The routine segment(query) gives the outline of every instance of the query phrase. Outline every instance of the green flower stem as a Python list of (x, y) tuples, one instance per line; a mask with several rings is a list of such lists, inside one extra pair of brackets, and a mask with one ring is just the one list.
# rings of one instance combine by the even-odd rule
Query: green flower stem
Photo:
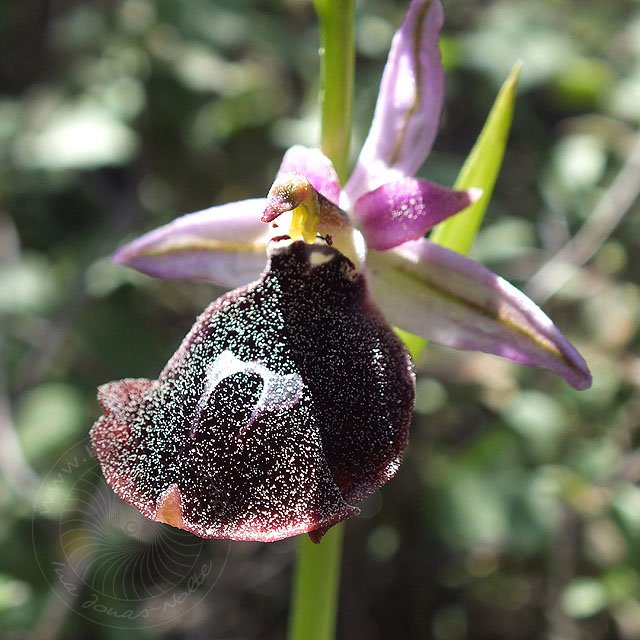
[(351, 134), (354, 87), (355, 48), (354, 43), (354, 0), (314, 0), (315, 7), (320, 20), (321, 40), (322, 83), (321, 87), (322, 121), (321, 150), (332, 162), (343, 185), (348, 176), (349, 164), (349, 149)]
[(312, 543), (307, 535), (299, 536), (299, 542), (289, 625), (288, 640), (332, 640), (335, 634), (340, 576), (344, 523), (340, 523), (329, 530), (318, 545)]
[[(354, 46), (354, 0), (313, 0), (320, 22), (322, 46), (321, 52), (322, 58), (322, 126), (321, 149), (332, 162), (343, 185), (348, 176), (349, 146), (351, 136), (354, 78), (355, 51)], [(288, 640), (332, 640), (335, 635), (344, 526), (342, 522), (332, 528), (316, 546), (305, 536), (299, 536), (299, 545), (293, 585), (288, 634)]]

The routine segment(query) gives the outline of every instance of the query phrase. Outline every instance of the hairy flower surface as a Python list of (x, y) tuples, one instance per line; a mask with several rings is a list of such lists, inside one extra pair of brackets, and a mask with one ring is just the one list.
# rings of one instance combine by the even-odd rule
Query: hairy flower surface
[(106, 413), (92, 429), (92, 441), (107, 481), (120, 497), (134, 505), (145, 515), (203, 536), (266, 541), (320, 529), (315, 539), (330, 526), (358, 512), (353, 505), (387, 481), (397, 470), (406, 443), (413, 402), (414, 386), (411, 364), (404, 348), (370, 300), (364, 276), (338, 250), (297, 241), (273, 241), (269, 266), (258, 281), (221, 297), (202, 314), (157, 381), (125, 380), (104, 385), (98, 395)]
[(432, 147), (442, 106), (442, 70), (437, 42), (443, 12), (439, 0), (413, 0), (404, 22), (394, 38), (370, 132), (352, 174), (342, 190), (330, 161), (318, 150), (295, 146), (287, 152), (267, 198), (232, 203), (187, 215), (128, 244), (115, 254), (115, 260), (157, 277), (209, 280), (233, 289), (209, 306), (156, 380), (124, 380), (103, 385), (98, 394), (105, 413), (92, 428), (92, 443), (107, 482), (121, 498), (136, 506), (145, 516), (209, 537), (270, 541), (308, 531), (315, 542), (334, 524), (359, 512), (355, 504), (389, 480), (398, 469), (406, 444), (414, 397), (414, 378), (409, 356), (388, 323), (455, 348), (481, 350), (559, 373), (575, 388), (588, 388), (591, 378), (583, 358), (534, 303), (510, 284), (473, 261), (429, 242), (423, 236), (429, 228), (469, 205), (479, 195), (475, 190), (457, 191), (413, 177)]

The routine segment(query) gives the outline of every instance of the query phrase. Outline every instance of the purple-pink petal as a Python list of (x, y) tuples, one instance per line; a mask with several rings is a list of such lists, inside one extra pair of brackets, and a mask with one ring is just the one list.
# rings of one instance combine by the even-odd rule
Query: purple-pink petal
[(578, 389), (589, 388), (592, 377), (583, 358), (537, 305), (512, 285), (476, 262), (420, 238), (387, 252), (369, 251), (368, 260), (374, 297), (390, 322), (401, 328), (444, 345), (460, 349), (477, 350), (501, 356), (520, 363), (548, 369), (562, 376), (569, 384)]
[(284, 156), (278, 172), (277, 179), (286, 174), (294, 173), (304, 176), (318, 192), (335, 204), (339, 204), (340, 192), (340, 183), (336, 172), (330, 160), (318, 149), (295, 145), (288, 149)]
[(263, 198), (225, 204), (182, 216), (167, 224), (145, 234), (116, 251), (112, 258), (116, 263), (129, 266), (154, 277), (180, 279), (201, 279), (211, 281), (229, 289), (256, 279), (263, 270), (266, 260), (265, 253), (267, 242), (268, 226), (259, 221), (267, 201)]
[(398, 177), (414, 175), (429, 154), (439, 126), (443, 100), (444, 76), (438, 42), (438, 35), (443, 23), (443, 11), (440, 0), (413, 0), (403, 23), (394, 38), (382, 79), (372, 125), (353, 172), (344, 189), (347, 206), (364, 193)]
[(387, 250), (408, 241), (420, 238), (435, 225), (465, 208), (477, 198), (476, 190), (462, 191), (447, 188), (425, 180), (413, 178), (405, 178), (384, 185), (360, 197), (354, 205), (354, 215), (357, 225), (363, 233), (369, 247), (376, 250)]

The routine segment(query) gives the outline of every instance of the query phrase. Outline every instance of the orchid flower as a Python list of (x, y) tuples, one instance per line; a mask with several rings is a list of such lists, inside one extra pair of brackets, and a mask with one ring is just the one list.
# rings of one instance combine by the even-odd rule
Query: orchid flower
[(413, 177), (433, 146), (443, 100), (443, 74), (437, 39), (443, 18), (440, 1), (414, 0), (392, 45), (370, 131), (352, 174), (342, 190), (331, 162), (318, 150), (295, 146), (286, 153), (268, 197), (232, 203), (183, 216), (119, 249), (114, 260), (160, 278), (205, 279), (233, 289), (206, 308), (157, 380), (126, 379), (101, 386), (98, 396), (105, 412), (92, 429), (92, 444), (108, 483), (121, 498), (137, 507), (144, 515), (205, 537), (271, 541), (306, 532), (317, 542), (332, 525), (358, 513), (356, 504), (395, 475), (406, 447), (414, 397), (414, 374), (409, 356), (390, 324), (451, 347), (483, 351), (554, 371), (579, 390), (590, 386), (590, 374), (582, 357), (534, 303), (510, 284), (473, 261), (429, 242), (424, 235), (433, 225), (465, 208), (478, 195), (474, 190), (456, 191)]

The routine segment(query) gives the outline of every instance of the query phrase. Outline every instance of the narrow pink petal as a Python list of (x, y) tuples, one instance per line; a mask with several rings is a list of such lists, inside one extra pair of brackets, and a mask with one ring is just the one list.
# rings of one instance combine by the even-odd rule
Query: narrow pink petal
[(201, 279), (211, 281), (230, 289), (254, 280), (259, 276), (265, 266), (268, 226), (259, 220), (266, 205), (266, 199), (251, 199), (218, 206), (182, 216), (170, 223), (145, 234), (116, 251), (112, 259), (117, 263), (129, 266), (149, 275), (161, 278), (190, 279)]
[(415, 240), (424, 236), (425, 232), (438, 223), (465, 208), (477, 198), (476, 190), (462, 191), (447, 188), (428, 181), (414, 178), (405, 178), (397, 181), (388, 183), (360, 197), (356, 202), (354, 208), (354, 217), (370, 248), (378, 250), (390, 249), (410, 240)]
[(576, 389), (585, 389), (591, 385), (591, 376), (584, 360), (540, 308), (516, 288), (478, 263), (432, 243), (425, 239), (406, 243), (392, 251), (381, 253), (372, 250), (368, 255), (374, 297), (390, 322), (410, 332), (454, 348), (476, 350), (498, 355), (520, 363), (549, 369), (560, 375)]
[(318, 192), (335, 204), (339, 204), (340, 188), (338, 177), (331, 162), (319, 149), (309, 148), (299, 145), (294, 145), (286, 152), (278, 172), (278, 177), (288, 173), (294, 173), (304, 176)]
[(412, 0), (404, 21), (394, 38), (382, 79), (372, 125), (354, 170), (344, 190), (350, 204), (361, 195), (392, 179), (414, 175), (429, 154), (438, 129), (443, 101), (444, 76), (438, 44), (438, 35), (443, 22), (443, 11), (440, 0)]

